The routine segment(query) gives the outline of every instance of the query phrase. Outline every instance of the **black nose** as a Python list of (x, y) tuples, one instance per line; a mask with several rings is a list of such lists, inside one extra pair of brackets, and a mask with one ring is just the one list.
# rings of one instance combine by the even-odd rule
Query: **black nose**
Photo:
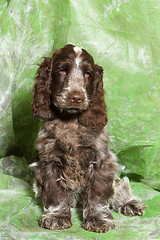
[(83, 93), (79, 92), (74, 92), (69, 95), (69, 99), (70, 103), (75, 104), (79, 104), (84, 100), (84, 96)]

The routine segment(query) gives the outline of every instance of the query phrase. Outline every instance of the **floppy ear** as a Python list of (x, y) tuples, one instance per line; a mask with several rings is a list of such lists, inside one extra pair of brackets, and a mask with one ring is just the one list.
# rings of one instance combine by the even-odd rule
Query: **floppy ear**
[(95, 70), (95, 75), (93, 91), (93, 96), (90, 102), (90, 104), (88, 110), (81, 114), (79, 118), (79, 122), (83, 125), (87, 126), (91, 128), (99, 130), (104, 127), (107, 123), (107, 110), (106, 105), (104, 99), (103, 80), (103, 68), (97, 65), (95, 65), (96, 71)]
[(50, 99), (51, 91), (52, 71), (52, 59), (50, 58), (45, 58), (43, 62), (39, 67), (37, 71), (37, 76), (35, 77), (36, 83), (33, 89), (33, 98), (32, 107), (33, 117), (46, 120), (53, 119), (53, 113), (50, 108), (50, 103), (51, 105)]

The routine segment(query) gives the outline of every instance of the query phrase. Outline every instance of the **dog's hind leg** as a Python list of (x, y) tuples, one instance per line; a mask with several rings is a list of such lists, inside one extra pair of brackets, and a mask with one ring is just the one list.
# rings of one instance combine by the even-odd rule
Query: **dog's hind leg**
[(108, 201), (110, 209), (116, 212), (121, 213), (127, 216), (134, 216), (138, 215), (140, 216), (144, 214), (145, 212), (146, 205), (137, 197), (134, 196), (131, 191), (129, 180), (126, 176), (122, 179), (117, 178), (114, 182), (113, 185), (114, 190), (114, 194)]

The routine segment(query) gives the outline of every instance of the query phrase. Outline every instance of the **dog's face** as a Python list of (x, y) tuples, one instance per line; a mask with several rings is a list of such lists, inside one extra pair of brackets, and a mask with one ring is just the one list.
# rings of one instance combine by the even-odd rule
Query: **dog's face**
[(75, 113), (81, 111), (87, 110), (89, 106), (89, 103), (92, 97), (93, 93), (95, 73), (95, 65), (92, 57), (85, 50), (72, 45), (68, 45), (63, 48), (58, 50), (54, 54), (53, 58), (52, 75), (52, 80), (51, 87), (52, 91), (51, 98), (51, 102), (61, 111), (66, 111), (70, 113)]
[(106, 107), (104, 100), (103, 81), (103, 69), (94, 63), (92, 56), (85, 50), (70, 44), (60, 49), (56, 50), (52, 58), (45, 58), (44, 62), (39, 67), (37, 71), (36, 82), (34, 89), (32, 108), (33, 114), (34, 117), (45, 120), (51, 120), (64, 117), (65, 113), (69, 114), (70, 118), (77, 117), (80, 124), (92, 128), (99, 129), (105, 126), (107, 122)]

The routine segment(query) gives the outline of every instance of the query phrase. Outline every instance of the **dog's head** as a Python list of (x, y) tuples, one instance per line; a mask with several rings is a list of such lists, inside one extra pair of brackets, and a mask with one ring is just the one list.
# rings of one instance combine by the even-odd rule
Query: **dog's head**
[(103, 72), (103, 68), (95, 64), (93, 59), (91, 55), (85, 50), (75, 46), (71, 45), (67, 45), (62, 48), (55, 51), (52, 58), (45, 58), (44, 62), (40, 65), (37, 71), (36, 82), (34, 89), (33, 101), (32, 106), (33, 112), (33, 116), (37, 118), (47, 120), (51, 120), (56, 118), (56, 112), (62, 113), (64, 115), (65, 113), (75, 117), (77, 115), (80, 123), (91, 128), (95, 128), (99, 129), (106, 125), (107, 122), (106, 107), (104, 100), (103, 81), (102, 82)]

